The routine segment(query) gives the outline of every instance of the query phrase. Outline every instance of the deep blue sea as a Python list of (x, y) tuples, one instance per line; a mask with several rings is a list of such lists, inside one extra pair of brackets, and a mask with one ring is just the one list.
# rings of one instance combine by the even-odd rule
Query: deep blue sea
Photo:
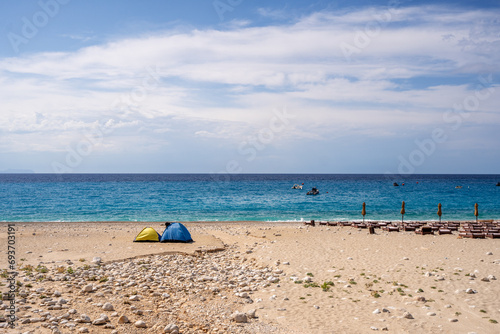
[[(404, 220), (438, 220), (437, 211), (438, 202), (442, 204), (443, 220), (474, 220), (474, 202), (479, 204), (479, 219), (500, 219), (500, 186), (495, 186), (500, 180), (500, 175), (414, 175), (404, 176), (325, 174), (246, 174), (242, 175), (174, 174), (0, 174), (0, 221), (231, 221), (249, 220), (254, 221), (349, 220), (361, 220), (362, 203), (366, 202), (366, 220), (401, 220), (401, 202), (406, 201)], [(305, 195), (313, 186), (321, 192), (316, 196)], [(305, 183), (302, 190), (292, 189), (292, 185)], [(395, 181), (401, 186), (392, 186)]]

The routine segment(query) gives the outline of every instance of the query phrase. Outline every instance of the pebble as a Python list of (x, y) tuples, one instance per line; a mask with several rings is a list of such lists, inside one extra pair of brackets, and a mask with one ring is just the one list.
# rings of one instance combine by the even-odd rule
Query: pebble
[(248, 318), (256, 318), (256, 309), (251, 309), (247, 311), (246, 314)]
[(97, 318), (99, 319), (95, 319), (92, 323), (92, 325), (104, 325), (106, 323), (106, 319), (102, 318)]
[(277, 277), (269, 277), (268, 280), (270, 283), (275, 283), (279, 282), (279, 278)]
[(90, 323), (91, 321), (90, 317), (89, 316), (85, 314), (81, 314), (80, 317), (80, 321), (84, 323)]
[(246, 314), (244, 313), (236, 312), (231, 315), (231, 319), (237, 323), (244, 323), (248, 322), (248, 319)]
[(403, 318), (410, 319), (414, 319), (414, 318), (411, 313), (407, 312), (406, 311), (403, 315)]
[(87, 284), (89, 285), (84, 286), (82, 290), (84, 292), (89, 292), (93, 291), (93, 284)]
[(124, 315), (120, 316), (118, 319), (118, 323), (121, 324), (128, 323), (130, 322), (128, 318)]
[(141, 320), (139, 320), (135, 322), (134, 325), (135, 327), (140, 328), (147, 328), (147, 326), (145, 322)]
[(179, 333), (179, 327), (177, 325), (173, 324), (168, 324), (164, 329), (164, 333), (177, 334)]
[(112, 304), (110, 303), (105, 303), (102, 307), (103, 310), (106, 311), (114, 311), (114, 308)]

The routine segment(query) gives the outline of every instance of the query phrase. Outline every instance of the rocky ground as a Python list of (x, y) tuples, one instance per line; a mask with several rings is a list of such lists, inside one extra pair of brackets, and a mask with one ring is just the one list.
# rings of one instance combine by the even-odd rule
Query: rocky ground
[[(228, 249), (217, 253), (199, 252), (196, 256), (182, 255), (158, 255), (124, 261), (101, 263), (98, 257), (88, 264), (67, 262), (63, 264), (24, 266), (17, 279), (19, 296), (16, 329), (6, 329), (7, 322), (0, 323), (0, 332), (25, 333), (166, 333), (280, 333), (279, 329), (259, 322), (257, 308), (247, 308), (247, 312), (238, 312), (246, 306), (254, 305), (253, 294), (261, 288), (278, 283), (282, 270), (258, 265), (238, 255), (236, 250)], [(5, 310), (8, 305), (5, 301), (0, 307)]]

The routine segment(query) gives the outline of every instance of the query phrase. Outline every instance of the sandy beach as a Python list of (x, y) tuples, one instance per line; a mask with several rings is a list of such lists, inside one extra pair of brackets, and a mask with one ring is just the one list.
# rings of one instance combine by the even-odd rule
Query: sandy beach
[[(461, 239), (456, 232), (451, 235), (417, 235), (413, 232), (388, 232), (377, 229), (373, 236), (367, 230), (350, 227), (308, 226), (298, 223), (228, 222), (184, 222), (194, 238), (194, 243), (133, 243), (134, 236), (144, 227), (151, 226), (161, 233), (164, 226), (160, 223), (124, 222), (58, 223), (15, 223), (16, 257), (18, 272), (17, 320), (15, 329), (0, 328), (0, 333), (294, 333), (369, 333), (379, 331), (398, 333), (500, 333), (500, 282), (500, 241), (493, 239)], [(7, 269), (7, 223), (1, 223), (0, 243), (5, 249), (0, 260), (0, 269)], [(3, 317), (8, 301), (4, 300), (0, 317), (0, 326), (8, 320)], [(1, 275), (2, 285), (7, 283), (6, 275)]]

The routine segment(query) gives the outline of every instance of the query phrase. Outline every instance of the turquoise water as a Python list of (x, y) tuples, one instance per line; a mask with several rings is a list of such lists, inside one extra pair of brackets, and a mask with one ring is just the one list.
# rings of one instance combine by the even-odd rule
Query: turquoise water
[[(361, 220), (362, 203), (366, 202), (367, 220), (400, 220), (401, 201), (406, 201), (405, 220), (437, 220), (437, 204), (442, 203), (443, 220), (474, 220), (474, 202), (479, 204), (479, 219), (500, 219), (500, 187), (495, 186), (500, 180), (500, 175), (414, 175), (406, 176), (366, 175), (273, 174), (237, 175), (176, 174), (0, 174), (0, 221), (236, 221), (241, 220), (264, 221), (337, 220)], [(307, 196), (306, 192), (316, 186), (321, 193), (317, 196)], [(303, 190), (291, 189), (292, 185), (304, 183)], [(394, 187), (393, 182), (399, 183), (400, 187)]]

